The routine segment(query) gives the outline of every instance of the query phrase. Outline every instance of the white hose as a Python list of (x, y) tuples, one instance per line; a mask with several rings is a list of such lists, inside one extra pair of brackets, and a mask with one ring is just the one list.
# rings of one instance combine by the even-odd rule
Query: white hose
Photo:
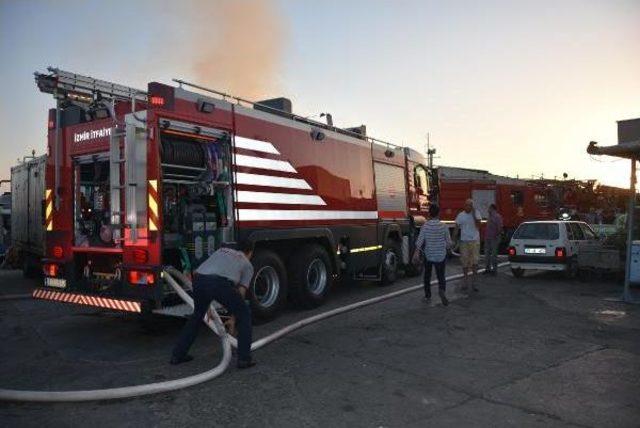
[[(72, 391), (28, 391), (0, 389), (0, 401), (58, 402), (74, 402), (119, 399), (171, 391), (181, 389), (211, 380), (222, 374), (229, 365), (231, 358), (231, 346), (237, 347), (236, 339), (226, 334), (223, 324), (216, 311), (211, 311), (214, 315), (214, 321), (205, 317), (205, 322), (216, 334), (220, 335), (223, 347), (223, 357), (220, 363), (211, 370), (184, 378), (149, 384), (98, 390)], [(361, 301), (306, 318), (294, 323), (252, 343), (251, 349), (256, 350), (284, 336), (305, 326), (346, 312), (394, 298), (423, 288), (423, 284), (418, 284), (380, 296)], [(186, 303), (193, 307), (193, 300), (175, 280), (171, 275), (175, 274), (189, 286), (192, 286), (188, 278), (173, 268), (169, 268), (164, 271), (164, 277)], [(445, 278), (450, 281), (462, 278), (463, 274), (457, 274)], [(509, 262), (499, 264), (498, 267), (507, 266)], [(438, 282), (434, 280), (429, 284), (433, 285)], [(483, 268), (477, 272), (484, 272)]]
[[(76, 391), (42, 391), (10, 390), (0, 389), (0, 401), (58, 402), (74, 402), (119, 399), (165, 392), (181, 389), (208, 381), (222, 374), (230, 364), (232, 353), (228, 334), (222, 334), (221, 338), (223, 351), (223, 358), (217, 366), (205, 372), (183, 378), (167, 381), (148, 384), (107, 389)], [(165, 278), (187, 304), (193, 307), (193, 300), (171, 276), (165, 272)], [(210, 329), (218, 334), (224, 331), (224, 327), (217, 313), (214, 312), (214, 320), (205, 320)]]
[[(275, 332), (253, 342), (251, 346), (251, 350), (257, 350), (278, 339), (292, 332), (302, 328), (308, 325), (340, 314), (397, 297), (409, 293), (423, 289), (423, 284), (412, 286), (379, 296), (351, 304), (321, 313), (304, 319), (287, 326)], [(463, 277), (463, 274), (456, 274), (445, 278), (449, 281), (457, 280)], [(231, 345), (237, 349), (237, 341), (235, 337), (230, 337)], [(508, 266), (508, 262), (498, 264), (498, 267)], [(436, 285), (438, 280), (432, 280), (430, 285)], [(486, 269), (479, 269), (477, 273), (482, 273)]]

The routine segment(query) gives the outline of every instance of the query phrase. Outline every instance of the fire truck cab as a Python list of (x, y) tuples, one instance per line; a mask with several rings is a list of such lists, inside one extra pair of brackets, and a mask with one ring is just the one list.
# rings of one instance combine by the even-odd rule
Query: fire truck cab
[(252, 261), (256, 271), (248, 294), (255, 318), (272, 319), (289, 299), (304, 308), (322, 305), (335, 279), (341, 276), (392, 283), (401, 269), (415, 275), (410, 262), (416, 230), (424, 221), (430, 186), (422, 154), (367, 137), (364, 127), (345, 130), (297, 116), (292, 112), (290, 100), (280, 98), (254, 103), (181, 81), (179, 87), (152, 82), (144, 91), (52, 68), (46, 73), (35, 73), (39, 90), (53, 95), (57, 106), (49, 111), (48, 153), (44, 201), (46, 241), (44, 285), (34, 291), (34, 297), (133, 312), (177, 313), (178, 298), (163, 280), (163, 267), (172, 266), (188, 275), (215, 250), (247, 238), (257, 245)]

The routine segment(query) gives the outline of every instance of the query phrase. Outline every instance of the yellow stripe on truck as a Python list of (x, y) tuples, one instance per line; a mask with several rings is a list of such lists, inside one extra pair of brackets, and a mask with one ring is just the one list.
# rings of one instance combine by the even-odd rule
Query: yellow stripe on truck
[(46, 231), (53, 231), (53, 221), (52, 214), (53, 210), (53, 206), (52, 189), (45, 189), (45, 200), (46, 202), (45, 215)]
[[(351, 253), (358, 253), (363, 252), (374, 251), (382, 249), (384, 247), (381, 245), (375, 245), (377, 246), (372, 246), (356, 248), (353, 248), (348, 251)], [(338, 249), (337, 254), (341, 254), (339, 250)]]
[(149, 208), (153, 215), (156, 216), (158, 215), (158, 205), (156, 201), (152, 195), (150, 193), (148, 198)]
[(159, 218), (158, 214), (158, 210), (157, 193), (158, 184), (157, 180), (149, 180), (148, 206), (150, 212), (148, 217), (149, 231), (158, 231), (157, 219)]

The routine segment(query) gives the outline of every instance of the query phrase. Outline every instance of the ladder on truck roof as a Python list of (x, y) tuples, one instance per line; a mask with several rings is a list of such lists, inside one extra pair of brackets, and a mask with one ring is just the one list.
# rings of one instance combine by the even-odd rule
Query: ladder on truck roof
[(107, 81), (67, 71), (52, 67), (47, 67), (49, 74), (34, 72), (36, 82), (40, 90), (45, 93), (53, 94), (57, 98), (63, 98), (68, 95), (80, 100), (89, 102), (93, 101), (93, 97), (99, 94), (104, 98), (115, 100), (143, 101), (147, 102), (147, 93), (144, 91)]

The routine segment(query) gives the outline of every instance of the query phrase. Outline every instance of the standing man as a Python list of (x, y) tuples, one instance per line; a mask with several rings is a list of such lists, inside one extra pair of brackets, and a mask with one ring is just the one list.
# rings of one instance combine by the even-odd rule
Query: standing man
[(420, 262), (420, 257), (422, 254), (425, 268), (424, 273), (424, 282), (425, 300), (431, 299), (431, 287), (430, 283), (431, 279), (432, 267), (435, 267), (436, 274), (439, 286), (439, 295), (444, 306), (448, 306), (448, 300), (446, 297), (446, 286), (445, 269), (447, 249), (451, 247), (451, 237), (447, 226), (439, 220), (439, 207), (436, 205), (430, 205), (429, 210), (430, 219), (421, 228), (416, 243), (416, 248), (413, 259), (414, 263)]
[(503, 220), (501, 215), (497, 212), (497, 208), (495, 204), (490, 204), (488, 212), (489, 214), (484, 236), (486, 267), (484, 274), (490, 274), (497, 275), (497, 258), (498, 250), (501, 239), (503, 228)]
[(481, 220), (481, 216), (474, 208), (473, 199), (467, 199), (464, 206), (464, 210), (457, 215), (455, 222), (459, 233), (460, 251), (462, 267), (464, 276), (463, 291), (467, 291), (471, 282), (472, 291), (478, 291), (475, 283), (478, 267), (480, 244), (480, 235), (479, 231)]
[(195, 272), (193, 284), (194, 312), (185, 325), (173, 350), (172, 357), (170, 363), (175, 365), (193, 360), (188, 351), (196, 337), (202, 321), (213, 299), (223, 305), (235, 318), (238, 331), (238, 353), (237, 368), (244, 369), (255, 365), (251, 357), (252, 330), (250, 310), (244, 299), (252, 279), (254, 270), (250, 260), (254, 250), (253, 243), (248, 241), (244, 241), (238, 244), (238, 250), (227, 248), (222, 248), (213, 253), (208, 259), (199, 266)]

